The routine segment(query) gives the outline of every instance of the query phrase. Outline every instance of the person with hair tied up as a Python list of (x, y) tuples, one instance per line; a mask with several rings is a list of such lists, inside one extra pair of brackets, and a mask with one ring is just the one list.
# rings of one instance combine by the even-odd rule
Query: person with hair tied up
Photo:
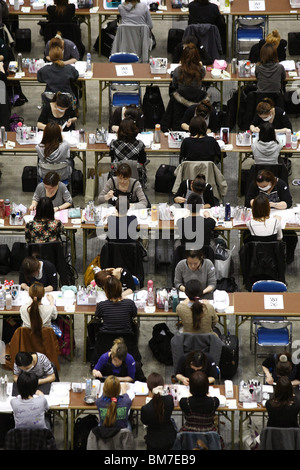
[(59, 242), (61, 241), (61, 237), (65, 232), (64, 226), (60, 220), (56, 220), (54, 214), (54, 208), (51, 199), (47, 197), (42, 197), (39, 201), (36, 207), (36, 213), (33, 220), (28, 222), (25, 227), (25, 239), (27, 243), (42, 243)]
[(175, 373), (176, 380), (184, 385), (189, 385), (189, 379), (192, 374), (196, 371), (202, 371), (208, 376), (209, 384), (213, 384), (218, 377), (218, 372), (216, 364), (212, 357), (208, 354), (202, 351), (198, 350), (189, 352), (181, 356), (178, 361), (176, 368)]
[(123, 428), (130, 428), (129, 418), (129, 414), (132, 402), (127, 393), (121, 394), (121, 384), (119, 379), (113, 375), (109, 375), (106, 379), (104, 383), (102, 396), (96, 399), (96, 404), (99, 414), (99, 426), (122, 429)]
[(118, 162), (124, 160), (136, 160), (138, 163), (143, 164), (146, 162), (146, 156), (145, 147), (144, 143), (140, 140), (136, 138), (139, 132), (135, 122), (130, 118), (126, 116), (120, 123), (117, 133), (117, 139), (113, 139), (110, 144), (110, 150), (109, 154), (112, 162)]
[(205, 120), (200, 115), (192, 118), (189, 125), (190, 137), (186, 137), (182, 142), (180, 149), (180, 156), (179, 161), (211, 161), (217, 165), (221, 160), (221, 150), (219, 145), (215, 138), (207, 135), (207, 126)]
[(217, 113), (215, 109), (208, 98), (204, 98), (199, 104), (195, 104), (189, 107), (185, 112), (183, 116), (181, 126), (184, 131), (189, 131), (189, 126), (191, 121), (193, 117), (199, 116), (203, 118), (207, 126), (206, 134), (207, 133), (215, 132), (213, 133), (219, 132), (220, 128), (220, 122)]
[(181, 319), (183, 326), (183, 333), (214, 333), (214, 328), (219, 320), (214, 308), (209, 302), (201, 301), (203, 294), (200, 283), (197, 279), (192, 279), (185, 284), (185, 291), (187, 298), (176, 306), (176, 313)]
[(105, 280), (109, 277), (116, 277), (121, 282), (122, 286), (122, 298), (126, 297), (131, 294), (132, 294), (135, 289), (135, 284), (131, 273), (125, 268), (121, 267), (115, 268), (107, 268), (99, 271), (95, 274), (94, 279), (98, 287), (104, 289)]
[(63, 61), (65, 65), (69, 64), (73, 64), (77, 62), (80, 58), (79, 52), (75, 43), (68, 39), (62, 39), (62, 33), (58, 31), (54, 38), (48, 41), (45, 48), (44, 54), (47, 60), (50, 61), (49, 51), (53, 47), (60, 47), (63, 52)]
[(139, 132), (144, 131), (144, 115), (142, 107), (137, 106), (134, 104), (130, 104), (122, 107), (117, 107), (114, 111), (111, 120), (110, 124), (111, 132), (117, 133), (120, 125), (121, 121), (126, 118), (130, 118), (134, 121)]
[(50, 262), (46, 260), (40, 260), (34, 256), (29, 256), (24, 259), (22, 263), (19, 275), (19, 283), (22, 289), (29, 291), (29, 287), (36, 281), (41, 283), (45, 288), (45, 292), (56, 291), (58, 287), (57, 273), (54, 265)]
[(288, 352), (284, 352), (276, 354), (271, 354), (263, 361), (262, 365), (262, 369), (265, 375), (265, 379), (266, 383), (271, 385), (278, 381), (279, 377), (286, 376), (290, 380), (292, 385), (295, 386), (300, 384), (300, 371), (299, 364), (295, 364), (293, 363), (291, 354)]
[(177, 432), (171, 417), (174, 407), (173, 396), (164, 394), (164, 379), (159, 373), (151, 373), (147, 379), (147, 384), (151, 401), (141, 408), (141, 420), (144, 425), (147, 426), (147, 433), (145, 437), (147, 448), (147, 450), (169, 450), (171, 449), (176, 438)]
[(173, 199), (174, 203), (181, 204), (182, 208), (186, 202), (188, 198), (193, 192), (202, 196), (203, 200), (204, 208), (208, 208), (213, 207), (216, 205), (212, 186), (208, 183), (206, 183), (206, 178), (204, 174), (199, 174), (192, 180), (183, 180), (180, 185), (176, 193), (174, 194)]
[(29, 288), (30, 301), (20, 307), (20, 315), (23, 322), (22, 326), (25, 327), (30, 328), (35, 336), (42, 337), (42, 327), (51, 327), (51, 321), (57, 318), (57, 310), (55, 305), (53, 296), (50, 294), (46, 294), (46, 297), (49, 302), (49, 305), (43, 305), (42, 300), (45, 295), (45, 289), (43, 285), (38, 282), (34, 282)]
[(264, 122), (269, 122), (277, 133), (286, 133), (287, 129), (290, 129), (292, 133), (292, 125), (285, 111), (281, 108), (275, 105), (271, 98), (266, 97), (259, 102), (256, 108), (256, 112), (252, 120), (250, 127), (251, 132), (255, 132), (256, 133), (260, 132), (260, 128)]
[(300, 404), (295, 399), (293, 387), (291, 382), (287, 376), (279, 377), (275, 386), (274, 387), (274, 396), (266, 401), (265, 407), (266, 407), (268, 414), (268, 418), (267, 427), (295, 428), (299, 427), (298, 417), (300, 410)]

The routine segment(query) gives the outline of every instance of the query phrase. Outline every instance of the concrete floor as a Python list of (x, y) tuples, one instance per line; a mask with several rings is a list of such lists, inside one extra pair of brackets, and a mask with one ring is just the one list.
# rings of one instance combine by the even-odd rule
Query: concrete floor
[[(31, 201), (32, 194), (22, 192), (21, 181), (22, 170), (25, 165), (36, 165), (36, 156), (28, 157), (18, 155), (12, 158), (1, 156), (0, 167), (2, 174), (0, 181), (0, 194), (2, 198), (8, 198), (12, 201), (29, 205)], [(75, 334), (76, 344), (74, 361), (70, 362), (64, 358), (60, 359), (61, 366), (60, 377), (61, 381), (81, 381), (90, 375), (90, 365), (83, 362), (83, 319), (78, 316), (75, 320)], [(156, 321), (141, 321), (139, 345), (143, 360), (143, 369), (146, 376), (153, 371), (160, 372), (168, 383), (173, 372), (172, 367), (164, 365), (155, 361), (147, 343), (151, 337), (154, 324), (165, 320), (161, 318)], [(239, 337), (239, 365), (237, 373), (233, 379), (236, 384), (241, 380), (257, 379), (254, 369), (254, 357), (249, 351), (249, 321), (240, 328)], [(13, 111), (23, 116), (27, 125), (35, 125), (40, 112), (38, 108), (41, 103), (40, 94), (43, 90), (43, 86), (26, 86), (22, 88), (29, 102)], [(243, 204), (242, 200), (237, 197), (237, 175), (238, 165), (237, 155), (231, 154), (225, 159), (224, 174), (228, 184), (228, 192), (226, 200), (234, 206)], [(144, 263), (145, 275), (145, 281), (153, 278), (155, 287), (170, 286), (171, 282), (170, 265), (162, 265), (157, 270), (153, 262), (154, 248), (150, 243), (148, 262)], [(86, 123), (84, 127), (86, 131), (94, 132), (97, 126), (96, 120), (98, 115), (98, 86), (93, 82), (87, 82), (87, 101), (88, 107)], [(161, 163), (169, 163), (169, 155), (158, 158), (152, 157), (148, 169), (148, 184), (147, 193), (151, 202), (165, 202), (169, 197), (164, 194), (154, 193), (154, 177), (157, 169)], [(160, 57), (166, 57), (167, 33), (169, 28), (179, 26), (171, 21), (164, 21), (161, 29), (159, 21), (154, 21), (154, 33), (158, 44), (153, 55)], [(20, 21), (20, 27), (30, 27), (32, 31), (32, 50), (28, 56), (38, 58), (43, 56), (43, 39), (39, 34), (36, 20)], [(298, 279), (299, 271), (299, 245), (294, 263), (287, 268), (287, 279), (289, 291), (299, 291)], [(234, 262), (234, 276), (239, 286), (239, 290), (243, 290), (239, 269), (238, 256), (239, 238), (237, 233), (231, 235), (231, 245), (236, 247), (233, 254)], [(76, 235), (77, 258), (76, 263), (76, 268), (79, 274), (78, 285), (82, 284), (82, 235), (79, 230)], [(101, 241), (95, 238), (88, 242), (88, 263), (99, 252)], [(225, 441), (226, 447), (230, 449), (230, 431), (228, 423), (221, 423), (220, 431)], [(102, 122), (107, 126), (108, 118), (108, 104), (107, 95), (105, 90)], [(234, 89), (234, 84), (225, 83), (224, 99), (226, 103)], [(294, 158), (291, 180), (300, 176), (298, 159)], [(96, 40), (98, 27), (96, 17), (92, 22), (92, 45)], [(145, 449), (143, 438), (144, 433), (141, 426), (137, 440), (139, 449)], [(295, 203), (300, 202), (299, 191), (298, 187), (290, 186)], [(74, 205), (84, 207), (84, 196), (77, 196), (74, 200)], [(16, 237), (1, 237), (1, 243), (7, 243), (11, 246)], [(107, 61), (106, 57), (100, 57), (92, 50), (92, 61)], [(83, 43), (87, 44), (87, 28), (82, 24)], [(168, 101), (167, 88), (162, 88), (162, 95), (166, 106)], [(297, 322), (294, 322), (294, 339), (298, 339), (299, 328)], [(58, 446), (62, 449), (62, 444), (59, 423), (57, 434)], [(174, 333), (177, 329), (175, 321), (167, 321), (168, 325)], [(293, 21), (288, 31), (297, 31), (298, 27), (297, 21)], [(5, 278), (18, 280), (18, 273), (9, 273)], [(233, 318), (228, 321), (228, 329), (234, 334)], [(295, 131), (299, 129), (299, 120), (293, 119)], [(282, 27), (278, 22), (274, 25), (270, 22), (269, 29)], [(87, 167), (93, 164), (93, 156), (89, 154)], [(216, 90), (211, 89), (212, 97), (218, 99)], [(81, 161), (75, 160), (76, 168), (81, 169)], [(83, 126), (80, 117), (77, 128)], [(173, 157), (170, 163), (177, 164)], [(235, 446), (239, 440), (236, 435)]]

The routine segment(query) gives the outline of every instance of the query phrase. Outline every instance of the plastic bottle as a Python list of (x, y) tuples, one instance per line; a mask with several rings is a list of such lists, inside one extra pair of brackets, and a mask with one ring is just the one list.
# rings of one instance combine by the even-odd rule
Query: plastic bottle
[(86, 67), (86, 71), (90, 71), (92, 70), (92, 66), (91, 53), (87, 53)]
[(156, 124), (155, 126), (154, 141), (156, 143), (160, 143), (160, 134), (161, 128), (160, 124)]
[(5, 199), (4, 205), (5, 207), (5, 216), (10, 216), (10, 201), (9, 199)]
[(225, 221), (230, 221), (231, 219), (231, 210), (230, 203), (226, 203), (225, 210)]
[(164, 311), (167, 312), (169, 311), (169, 303), (167, 299), (166, 298), (164, 305)]
[(286, 145), (285, 145), (287, 149), (291, 149), (291, 131), (292, 130), (288, 129), (286, 131)]
[(14, 0), (14, 9), (15, 11), (19, 10), (20, 5), (19, 4), (19, 0)]
[(176, 312), (176, 309), (179, 302), (177, 289), (173, 288), (171, 292), (172, 298), (172, 311), (175, 312)]
[(18, 72), (22, 72), (22, 54), (20, 53), (19, 52), (17, 58), (18, 68)]
[(7, 293), (6, 296), (6, 310), (11, 310), (12, 308), (12, 298), (10, 293)]
[(154, 298), (153, 285), (153, 281), (151, 280), (149, 280), (147, 284), (147, 305), (150, 306), (154, 306)]
[(92, 380), (90, 379), (86, 379), (86, 390), (85, 395), (87, 396), (91, 396), (92, 392)]
[(293, 132), (291, 145), (292, 149), (297, 149), (297, 137), (296, 132)]
[(225, 212), (223, 204), (220, 204), (219, 209), (219, 222), (223, 222), (225, 217)]
[(4, 310), (5, 308), (5, 295), (3, 289), (1, 289), (0, 292), (0, 310)]
[(251, 63), (248, 61), (247, 60), (245, 67), (245, 77), (251, 77)]
[(158, 215), (157, 206), (155, 205), (153, 205), (151, 209), (151, 220), (152, 222), (156, 222), (158, 219)]

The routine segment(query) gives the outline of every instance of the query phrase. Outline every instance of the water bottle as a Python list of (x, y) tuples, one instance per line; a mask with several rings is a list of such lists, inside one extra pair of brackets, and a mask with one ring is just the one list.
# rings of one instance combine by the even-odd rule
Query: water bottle
[(225, 210), (225, 221), (230, 221), (231, 219), (231, 210), (230, 203), (226, 203)]
[(12, 297), (10, 293), (7, 293), (6, 296), (6, 310), (11, 310), (12, 308)]
[(14, 0), (14, 9), (15, 11), (19, 10), (20, 5), (19, 4), (19, 0)]
[(291, 149), (291, 131), (292, 130), (288, 129), (286, 131), (286, 145), (285, 145), (287, 149)]
[(17, 60), (18, 68), (18, 72), (22, 72), (22, 54), (20, 53), (18, 53)]
[(4, 310), (5, 308), (5, 295), (3, 289), (1, 289), (0, 292), (0, 310)]
[(295, 131), (292, 136), (291, 143), (292, 150), (293, 149), (297, 149), (297, 136)]
[(175, 312), (176, 312), (176, 309), (179, 302), (178, 296), (177, 289), (172, 289), (171, 296), (172, 294), (172, 311)]
[(156, 143), (160, 143), (160, 134), (161, 128), (160, 124), (156, 124), (155, 126), (154, 141)]
[(147, 305), (150, 306), (154, 306), (154, 300), (153, 285), (153, 281), (151, 280), (149, 280), (147, 284)]
[(224, 208), (223, 204), (220, 204), (219, 209), (219, 221), (220, 223), (224, 222), (225, 214)]
[(85, 395), (87, 396), (91, 396), (92, 392), (92, 380), (90, 379), (86, 379), (86, 390)]
[(92, 70), (92, 66), (91, 53), (87, 53), (86, 68), (86, 70), (87, 72)]

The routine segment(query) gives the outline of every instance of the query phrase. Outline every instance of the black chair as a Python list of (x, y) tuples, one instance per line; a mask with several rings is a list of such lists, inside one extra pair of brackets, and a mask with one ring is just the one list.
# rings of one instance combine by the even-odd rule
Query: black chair
[(56, 450), (56, 444), (55, 439), (53, 435), (49, 429), (35, 429), (19, 428), (9, 429), (5, 439), (4, 450)]
[(243, 277), (243, 282), (248, 291), (251, 291), (253, 285), (256, 281), (263, 280), (277, 280), (285, 283), (286, 253), (286, 244), (281, 241), (268, 242), (254, 241), (243, 244), (239, 252), (241, 272)]
[(101, 268), (104, 269), (111, 267), (122, 267), (128, 269), (132, 275), (136, 276), (139, 280), (140, 284), (140, 288), (143, 288), (144, 284), (143, 252), (142, 248), (139, 242), (129, 243), (119, 243), (108, 241), (102, 248), (100, 255), (100, 260)]
[(64, 250), (63, 244), (59, 242), (51, 242), (49, 243), (28, 243), (28, 256), (36, 255), (40, 259), (46, 260), (50, 262), (55, 266), (57, 271), (59, 275), (59, 279), (60, 285), (75, 285), (76, 272), (73, 266), (69, 262), (69, 258), (68, 254)]
[(80, 26), (75, 23), (54, 23), (48, 22), (45, 27), (44, 34), (45, 45), (50, 40), (56, 35), (59, 30), (62, 34), (62, 38), (71, 40), (77, 47), (80, 56), (80, 60), (82, 60), (85, 53), (85, 47), (81, 39), (81, 33)]

